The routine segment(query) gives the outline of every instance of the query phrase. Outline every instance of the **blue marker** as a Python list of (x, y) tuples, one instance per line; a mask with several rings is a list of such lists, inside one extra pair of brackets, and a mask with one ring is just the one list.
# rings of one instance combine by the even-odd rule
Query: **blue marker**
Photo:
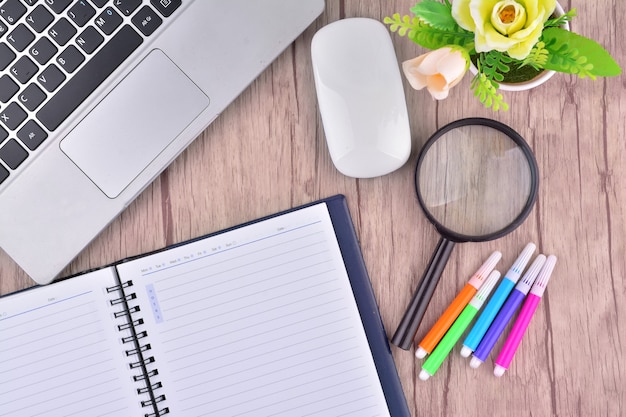
[(528, 243), (509, 270), (499, 285), (464, 341), (460, 354), (464, 357), (468, 357), (477, 347), (497, 314), (520, 277), (536, 248), (535, 244)]
[(545, 255), (539, 254), (512, 292), (499, 312), (475, 351), (470, 362), (471, 368), (477, 368), (485, 361), (507, 324), (519, 307), (531, 288), (538, 274), (546, 259)]

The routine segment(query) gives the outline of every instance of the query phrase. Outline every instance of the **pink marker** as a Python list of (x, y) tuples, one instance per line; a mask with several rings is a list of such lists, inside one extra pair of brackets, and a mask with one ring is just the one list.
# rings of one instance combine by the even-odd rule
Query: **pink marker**
[(528, 295), (509, 335), (502, 349), (495, 362), (494, 376), (501, 377), (508, 368), (523, 337), (534, 313), (542, 297), (549, 280), (557, 259), (554, 255), (550, 255), (540, 271)]

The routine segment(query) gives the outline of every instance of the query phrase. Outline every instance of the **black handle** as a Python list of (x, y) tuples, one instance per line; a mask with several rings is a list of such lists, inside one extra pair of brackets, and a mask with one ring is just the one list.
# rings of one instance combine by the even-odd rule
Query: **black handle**
[(413, 339), (419, 326), (443, 271), (445, 267), (455, 243), (442, 236), (429, 263), (428, 267), (423, 276), (403, 317), (391, 341), (395, 345), (405, 350), (409, 350), (412, 344)]

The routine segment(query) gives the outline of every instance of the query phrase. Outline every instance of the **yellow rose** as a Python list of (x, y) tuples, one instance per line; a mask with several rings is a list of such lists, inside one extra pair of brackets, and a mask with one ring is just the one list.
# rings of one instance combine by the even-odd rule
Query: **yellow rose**
[(469, 57), (466, 51), (461, 48), (451, 47), (443, 47), (402, 63), (402, 69), (408, 81), (414, 89), (419, 90), (426, 87), (433, 98), (438, 100), (445, 99), (448, 95), (449, 89), (459, 83), (463, 77), (469, 65)]
[(491, 50), (495, 50), (508, 53), (512, 58), (520, 60), (526, 58), (532, 48), (538, 41), (541, 35), (545, 21), (550, 17), (556, 7), (556, 0), (454, 0), (452, 4), (452, 16), (461, 27), (475, 33), (475, 48), (477, 52), (487, 52)]

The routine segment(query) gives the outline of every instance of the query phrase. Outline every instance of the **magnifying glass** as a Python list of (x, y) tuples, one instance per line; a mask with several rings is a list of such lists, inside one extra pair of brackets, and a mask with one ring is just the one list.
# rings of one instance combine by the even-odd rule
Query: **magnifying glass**
[(492, 240), (501, 237), (517, 228), (529, 214), (535, 202), (538, 190), (538, 169), (534, 155), (524, 139), (510, 127), (494, 120), (481, 118), (468, 118), (453, 122), (438, 130), (426, 143), (420, 153), (415, 172), (415, 184), (418, 200), (426, 216), (441, 235), (438, 245), (403, 317), (391, 341), (395, 345), (405, 350), (409, 349), (438, 282), (456, 242), (479, 242)]

